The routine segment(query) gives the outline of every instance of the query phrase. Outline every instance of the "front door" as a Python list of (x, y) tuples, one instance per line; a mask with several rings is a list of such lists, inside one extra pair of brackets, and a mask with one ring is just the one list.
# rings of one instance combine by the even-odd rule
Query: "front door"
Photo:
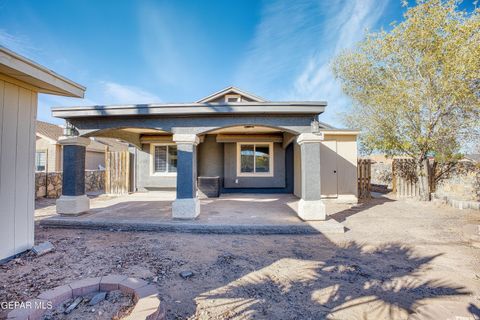
[(323, 141), (321, 148), (321, 158), (320, 162), (321, 170), (321, 187), (322, 197), (331, 198), (336, 198), (338, 195), (338, 186), (337, 163), (337, 141)]

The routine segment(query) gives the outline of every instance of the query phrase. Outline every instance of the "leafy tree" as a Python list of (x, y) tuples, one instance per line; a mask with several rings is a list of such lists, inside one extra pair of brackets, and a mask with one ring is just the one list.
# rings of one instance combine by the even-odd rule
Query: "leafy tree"
[(335, 77), (341, 81), (343, 91), (353, 100), (352, 110), (346, 117), (347, 125), (363, 130), (360, 139), (363, 148), (370, 151), (377, 150), (389, 156), (401, 155), (409, 156), (415, 160), (420, 186), (420, 196), (424, 201), (430, 198), (429, 174), (426, 169), (428, 156), (434, 156), (439, 163), (450, 163), (459, 157), (463, 144), (475, 138), (474, 134), (480, 125), (480, 9), (476, 8), (470, 12), (460, 10), (458, 0), (418, 0), (415, 6), (408, 8), (401, 23), (392, 24), (392, 30), (367, 34), (364, 40), (352, 49), (344, 51), (334, 59), (332, 66)]

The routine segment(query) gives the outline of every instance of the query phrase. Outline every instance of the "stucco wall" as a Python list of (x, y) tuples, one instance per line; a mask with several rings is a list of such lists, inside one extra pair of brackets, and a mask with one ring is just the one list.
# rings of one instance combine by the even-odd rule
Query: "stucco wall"
[[(281, 143), (274, 143), (274, 172), (273, 177), (237, 177), (237, 147), (236, 143), (224, 143), (224, 188), (283, 188), (286, 186), (285, 179), (285, 151), (282, 147)], [(234, 180), (238, 179), (238, 183)]]
[[(357, 149), (356, 136), (353, 135), (349, 136), (340, 135), (334, 136), (325, 135), (325, 139), (335, 139), (337, 142), (337, 170), (338, 192), (339, 197), (357, 197)], [(328, 181), (322, 181), (322, 183), (328, 183)]]
[(151, 189), (168, 188), (176, 188), (176, 176), (156, 176), (151, 174), (150, 157), (150, 144), (142, 144), (142, 149), (137, 151), (137, 166), (136, 170), (137, 176), (137, 187), (138, 191), (143, 191)]
[[(356, 136), (352, 135), (325, 135), (325, 140), (321, 149), (320, 166), (324, 165), (321, 176), (322, 198), (331, 198), (339, 200), (355, 201), (357, 194), (357, 149)], [(301, 197), (301, 157), (300, 146), (294, 141), (294, 193), (297, 197)], [(336, 179), (337, 197), (332, 194), (325, 194), (324, 189), (331, 193), (334, 188), (335, 181), (331, 179)], [(331, 171), (336, 170), (336, 175), (332, 174), (327, 175), (326, 171)]]
[(224, 174), (224, 143), (216, 143), (216, 135), (206, 135), (203, 143), (200, 143), (197, 148), (198, 170), (198, 176), (202, 176), (211, 177), (218, 176), (222, 178)]
[(37, 101), (37, 94), (33, 91), (7, 81), (0, 78), (0, 205), (1, 220), (0, 227), (0, 260), (11, 256), (28, 249), (33, 245), (34, 237), (34, 164), (35, 143), (36, 139), (35, 132), (35, 124)]
[(88, 170), (98, 170), (100, 164), (104, 169), (105, 165), (105, 154), (104, 152), (100, 152), (88, 151), (87, 149), (85, 160), (85, 169)]

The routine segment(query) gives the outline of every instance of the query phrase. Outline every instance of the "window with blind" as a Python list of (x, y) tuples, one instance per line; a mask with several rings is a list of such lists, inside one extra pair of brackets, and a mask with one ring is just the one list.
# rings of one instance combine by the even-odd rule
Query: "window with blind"
[(156, 174), (169, 174), (167, 173), (173, 174), (177, 172), (177, 145), (154, 145), (153, 154), (153, 173)]

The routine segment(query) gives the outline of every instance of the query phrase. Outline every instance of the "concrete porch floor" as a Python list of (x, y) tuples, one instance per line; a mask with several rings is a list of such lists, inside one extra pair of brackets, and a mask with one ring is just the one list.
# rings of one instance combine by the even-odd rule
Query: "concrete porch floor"
[[(175, 191), (152, 191), (147, 193), (136, 193), (117, 197), (101, 196), (91, 199), (91, 208), (89, 212), (83, 215), (70, 217), (57, 215), (54, 206), (48, 206), (36, 210), (36, 216), (42, 226), (55, 227), (125, 230), (190, 232), (195, 233), (290, 234), (343, 233), (345, 228), (338, 222), (332, 219), (305, 222), (298, 218), (297, 214), (298, 198), (290, 194), (268, 194), (264, 195), (250, 194), (225, 194), (218, 198), (201, 200), (201, 212), (198, 218), (194, 220), (177, 220), (171, 218), (171, 205), (175, 197)], [(349, 209), (350, 206), (326, 202), (327, 215)]]

